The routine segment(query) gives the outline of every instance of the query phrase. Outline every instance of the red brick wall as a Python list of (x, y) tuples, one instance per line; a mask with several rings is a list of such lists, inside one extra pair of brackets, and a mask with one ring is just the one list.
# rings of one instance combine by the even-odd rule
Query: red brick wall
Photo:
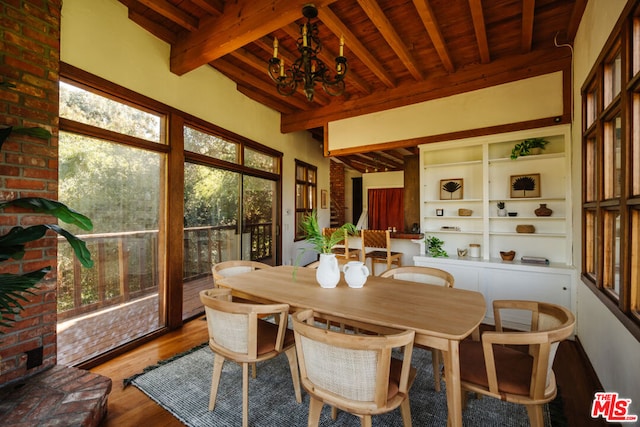
[[(18, 197), (37, 196), (57, 199), (58, 74), (60, 51), (60, 15), (62, 0), (3, 0), (0, 4), (0, 80), (16, 84), (14, 89), (0, 88), (0, 125), (25, 126), (38, 126), (49, 130), (55, 136), (49, 140), (13, 135), (9, 137), (0, 150), (0, 201)], [(51, 265), (52, 271), (25, 304), (25, 310), (15, 316), (16, 322), (12, 328), (0, 328), (0, 384), (32, 374), (56, 363), (56, 239), (52, 234), (31, 244), (22, 262), (2, 262), (0, 272), (27, 272)], [(11, 226), (20, 225), (24, 226), (55, 221), (55, 218), (38, 215), (25, 211), (9, 209), (0, 213), (0, 234), (5, 234)], [(43, 347), (43, 365), (26, 370), (27, 352)]]
[(339, 226), (345, 223), (345, 169), (343, 164), (332, 161), (330, 163), (330, 194), (332, 214), (332, 226), (337, 225)]

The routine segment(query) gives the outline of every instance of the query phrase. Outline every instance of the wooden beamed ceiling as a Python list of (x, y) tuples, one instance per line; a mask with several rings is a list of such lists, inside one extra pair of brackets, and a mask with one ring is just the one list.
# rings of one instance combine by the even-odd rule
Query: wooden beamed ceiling
[[(571, 44), (588, 0), (158, 0), (118, 0), (128, 8), (130, 19), (171, 46), (170, 70), (179, 76), (207, 64), (233, 80), (241, 93), (281, 113), (282, 132), (309, 130), (321, 142), (326, 124), (331, 121), (403, 106), (557, 71), (569, 71), (571, 66), (570, 50), (559, 45)], [(323, 46), (320, 58), (330, 67), (334, 66), (340, 38), (344, 37), (348, 68), (345, 93), (337, 97), (329, 96), (318, 86), (312, 103), (308, 102), (300, 89), (291, 97), (280, 96), (267, 72), (267, 64), (273, 53), (273, 39), (278, 37), (279, 55), (289, 66), (299, 55), (296, 45), (300, 24), (305, 21), (300, 10), (310, 2), (318, 8), (318, 27)], [(334, 159), (362, 172), (376, 170), (402, 170), (403, 156), (416, 153), (409, 140), (378, 151), (363, 146), (361, 152), (338, 156)]]

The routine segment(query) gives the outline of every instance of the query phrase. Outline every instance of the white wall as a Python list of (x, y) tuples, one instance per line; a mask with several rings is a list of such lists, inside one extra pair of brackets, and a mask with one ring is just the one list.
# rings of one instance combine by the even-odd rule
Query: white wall
[(562, 115), (563, 110), (562, 87), (562, 72), (556, 72), (549, 74), (420, 103), (336, 121), (329, 123), (329, 150), (334, 150), (449, 133)]
[[(587, 286), (579, 282), (577, 288), (577, 334), (602, 384), (607, 391), (618, 392), (621, 397), (632, 399), (631, 412), (640, 416), (640, 373), (639, 364), (640, 344), (602, 303)], [(600, 53), (626, 3), (626, 0), (592, 0), (588, 2), (575, 40), (574, 67), (574, 113), (572, 147), (572, 152), (576, 154), (572, 163), (572, 176), (581, 177), (581, 123), (582, 123), (580, 90)], [(573, 200), (574, 248), (581, 248), (581, 179), (573, 179)], [(576, 267), (581, 265), (581, 250), (575, 249), (574, 254)]]
[[(62, 11), (61, 38), (61, 60), (79, 68), (248, 138), (283, 152), (283, 263), (295, 258), (297, 244), (293, 243), (295, 220), (293, 213), (295, 197), (294, 179), (295, 175), (295, 158), (318, 167), (318, 188), (329, 188), (329, 160), (323, 157), (320, 144), (306, 131), (288, 134), (280, 134), (280, 113), (251, 100), (238, 92), (234, 83), (208, 65), (202, 66), (182, 76), (171, 73), (169, 69), (170, 47), (127, 18), (127, 7), (115, 0), (64, 0)], [(320, 225), (329, 226), (329, 209), (319, 211)]]

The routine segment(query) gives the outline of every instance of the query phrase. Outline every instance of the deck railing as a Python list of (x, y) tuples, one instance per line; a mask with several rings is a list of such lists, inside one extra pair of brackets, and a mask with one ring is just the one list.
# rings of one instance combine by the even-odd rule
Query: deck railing
[[(89, 234), (77, 236), (85, 241), (95, 263), (92, 269), (82, 268), (64, 239), (59, 239), (58, 274), (58, 319), (63, 320), (129, 301), (158, 291), (159, 277), (158, 246), (158, 230), (146, 230), (130, 232)], [(184, 228), (184, 250), (183, 279), (185, 283), (211, 274), (211, 266), (215, 263), (225, 260), (237, 259), (240, 247), (243, 249), (242, 259), (262, 260), (273, 257), (272, 223), (247, 224), (241, 237), (237, 236), (235, 226), (214, 226)]]

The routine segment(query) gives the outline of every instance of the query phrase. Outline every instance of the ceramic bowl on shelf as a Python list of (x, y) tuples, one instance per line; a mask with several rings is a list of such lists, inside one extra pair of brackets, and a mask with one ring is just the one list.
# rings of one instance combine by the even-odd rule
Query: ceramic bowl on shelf
[(516, 212), (508, 212), (508, 216), (511, 217), (515, 217), (519, 214)]
[(500, 255), (503, 261), (512, 261), (515, 257), (516, 252), (512, 250), (510, 251), (500, 251)]

